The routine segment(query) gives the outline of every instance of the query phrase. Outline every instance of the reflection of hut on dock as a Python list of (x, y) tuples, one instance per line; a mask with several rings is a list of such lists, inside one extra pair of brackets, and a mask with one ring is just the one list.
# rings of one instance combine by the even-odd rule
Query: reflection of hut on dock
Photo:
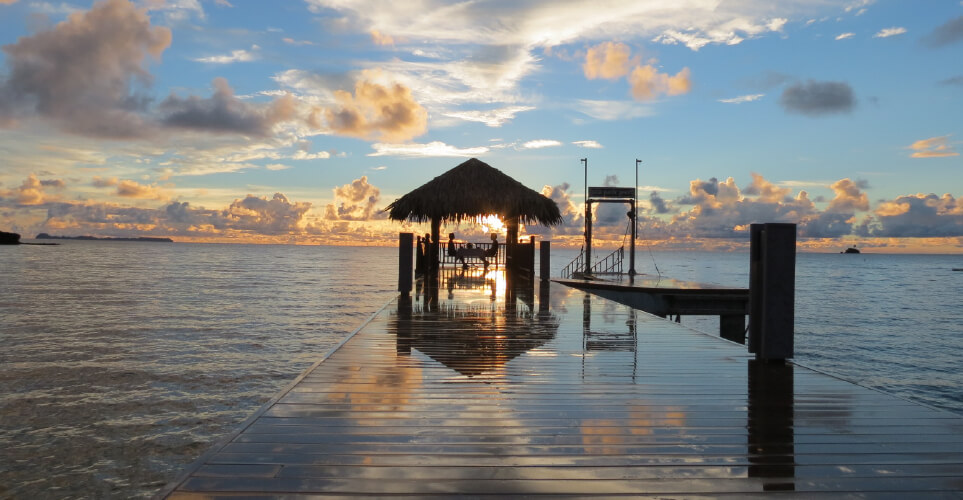
[(431, 243), (428, 254), (429, 271), (436, 275), (439, 258), (440, 228), (443, 222), (459, 222), (492, 215), (498, 215), (507, 226), (506, 265), (511, 270), (516, 266), (515, 251), (518, 240), (519, 224), (542, 224), (548, 226), (556, 225), (562, 222), (561, 214), (555, 202), (478, 159), (472, 158), (394, 201), (387, 208), (391, 220), (423, 223), (431, 221)]
[(400, 354), (409, 354), (414, 349), (468, 378), (502, 370), (504, 366), (514, 359), (553, 340), (560, 325), (558, 317), (548, 312), (540, 313), (530, 309), (526, 311), (480, 307), (463, 308), (451, 305), (435, 310), (413, 310), (410, 304), (399, 303), (399, 310), (390, 327), (396, 335), (397, 349)]

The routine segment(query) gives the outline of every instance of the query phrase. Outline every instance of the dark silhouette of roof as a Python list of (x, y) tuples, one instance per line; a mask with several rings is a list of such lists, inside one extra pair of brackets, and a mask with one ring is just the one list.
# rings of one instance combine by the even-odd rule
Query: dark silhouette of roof
[(518, 218), (523, 224), (537, 223), (548, 226), (561, 224), (562, 219), (558, 206), (554, 201), (520, 183), (507, 175), (476, 158), (472, 158), (396, 200), (387, 207), (390, 219), (400, 221), (425, 222), (433, 219), (459, 222), (464, 219), (494, 214), (507, 218)]

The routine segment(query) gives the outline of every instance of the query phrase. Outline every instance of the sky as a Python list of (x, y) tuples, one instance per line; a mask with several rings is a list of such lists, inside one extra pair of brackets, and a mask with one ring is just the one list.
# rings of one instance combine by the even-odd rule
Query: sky
[[(654, 250), (739, 250), (747, 247), (749, 223), (796, 222), (802, 251), (837, 252), (851, 245), (875, 252), (963, 253), (963, 3), (959, 0), (691, 0), (497, 1), (291, 0), (283, 2), (219, 0), (0, 1), (0, 229), (25, 235), (163, 236), (186, 242), (395, 245), (398, 232), (427, 232), (426, 226), (386, 220), (385, 206), (473, 156), (557, 201), (565, 221), (555, 228), (525, 227), (523, 233), (576, 248), (583, 240), (585, 186), (637, 186), (639, 241)], [(595, 241), (617, 245), (629, 231), (626, 205), (593, 204)], [(491, 224), (464, 223), (444, 227), (462, 239), (484, 241)]]

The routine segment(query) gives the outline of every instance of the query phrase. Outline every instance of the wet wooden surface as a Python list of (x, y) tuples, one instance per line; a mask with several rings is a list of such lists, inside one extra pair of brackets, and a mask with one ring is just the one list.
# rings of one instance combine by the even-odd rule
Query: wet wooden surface
[(392, 302), (339, 348), (249, 420), (245, 427), (208, 453), (184, 474), (170, 498), (353, 496), (415, 497), (468, 495), (535, 496), (731, 497), (736, 499), (778, 493), (798, 497), (963, 498), (963, 417), (908, 402), (794, 365), (770, 366), (755, 363), (741, 346), (558, 284), (506, 295), (503, 281), (493, 273), (455, 276), (434, 305), (419, 295), (411, 303)]

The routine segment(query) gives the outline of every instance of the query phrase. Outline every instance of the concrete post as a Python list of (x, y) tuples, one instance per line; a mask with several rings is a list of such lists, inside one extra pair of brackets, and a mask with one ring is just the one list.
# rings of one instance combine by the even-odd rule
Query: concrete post
[(399, 265), (398, 290), (403, 297), (408, 297), (412, 288), (413, 278), (412, 258), (413, 256), (413, 233), (399, 233)]
[(542, 282), (550, 280), (550, 255), (551, 241), (540, 241), (540, 278)]
[(755, 353), (757, 358), (764, 361), (782, 361), (793, 357), (795, 266), (796, 225), (784, 223), (751, 224), (750, 269), (750, 339), (749, 351)]

